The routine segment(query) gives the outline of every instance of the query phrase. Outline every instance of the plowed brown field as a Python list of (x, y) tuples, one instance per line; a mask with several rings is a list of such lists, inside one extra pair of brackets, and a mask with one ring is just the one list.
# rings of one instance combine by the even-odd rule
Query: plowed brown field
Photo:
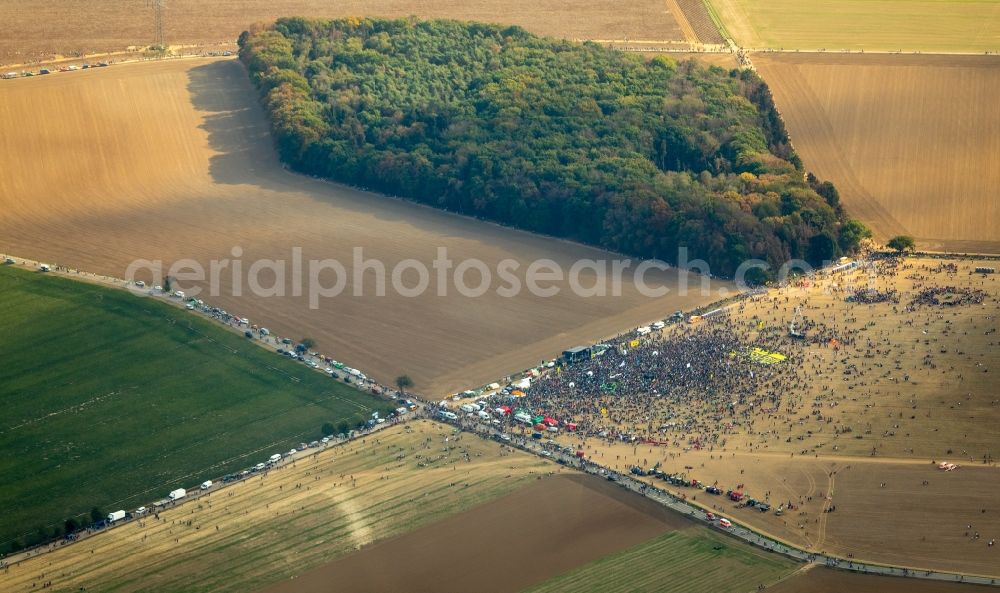
[[(335, 2), (316, 0), (216, 0), (210, 3), (191, 0), (169, 0), (164, 11), (164, 38), (168, 44), (195, 44), (234, 43), (239, 34), (253, 23), (286, 16), (337, 17), (357, 15), (401, 18), (413, 15), (424, 18), (448, 18), (520, 25), (536, 33), (574, 39), (617, 39), (684, 40), (683, 35), (667, 5), (661, 0), (630, 0), (627, 11), (614, 0), (510, 0), (506, 2), (483, 0), (341, 0)], [(0, 18), (3, 34), (0, 38), (0, 64), (19, 63), (61, 55), (116, 51), (132, 46), (148, 46), (153, 40), (153, 14), (144, 1), (114, 2), (107, 0), (66, 0), (56, 3), (40, 0), (19, 0), (15, 2), (0, 2)]]
[(649, 500), (591, 476), (569, 475), (544, 479), (496, 501), (370, 547), (263, 590), (267, 593), (348, 593), (431, 590), (439, 593), (476, 591), (513, 593), (579, 566), (640, 543), (673, 529), (693, 528), (694, 523)]
[[(499, 261), (509, 258), (524, 263), (550, 257), (566, 269), (579, 258), (608, 259), (609, 253), (475, 221), (417, 205), (298, 176), (282, 169), (273, 151), (265, 120), (239, 61), (200, 59), (129, 65), (3, 82), (0, 96), (0, 251), (120, 277), (134, 258), (173, 260), (190, 257), (208, 267), (208, 259), (229, 258), (235, 245), (243, 250), (244, 273), (259, 258), (292, 260), (292, 247), (302, 247), (303, 260), (335, 258), (351, 270), (353, 248), (362, 247), (364, 258), (381, 260), (389, 271), (405, 258), (416, 258), (429, 266), (442, 246), (454, 262), (477, 257), (495, 271)], [(491, 290), (479, 298), (465, 298), (450, 284), (447, 297), (436, 296), (436, 281), (424, 295), (413, 299), (387, 289), (388, 296), (376, 297), (374, 280), (363, 279), (364, 296), (354, 297), (351, 271), (343, 295), (320, 302), (317, 310), (309, 310), (308, 296), (272, 298), (231, 295), (231, 273), (222, 274), (222, 296), (202, 298), (293, 338), (314, 337), (320, 350), (389, 383), (402, 372), (414, 378), (416, 392), (436, 396), (520, 370), (577, 343), (610, 335), (715, 297), (645, 298), (626, 277), (621, 297), (576, 297), (565, 282), (557, 297), (536, 297), (523, 290), (512, 299)], [(663, 274), (658, 280), (676, 285), (676, 275)], [(467, 274), (467, 285), (477, 286), (479, 275)], [(493, 272), (494, 287), (504, 285)]]
[(799, 54), (758, 54), (752, 59), (772, 90), (794, 144), (809, 169), (836, 184), (850, 213), (870, 224), (880, 239), (903, 233), (917, 237), (918, 247), (932, 250), (997, 253), (1000, 249), (1000, 201), (996, 200), (1000, 177), (1000, 109), (995, 108), (1000, 91), (1000, 58), (993, 56), (938, 56)]

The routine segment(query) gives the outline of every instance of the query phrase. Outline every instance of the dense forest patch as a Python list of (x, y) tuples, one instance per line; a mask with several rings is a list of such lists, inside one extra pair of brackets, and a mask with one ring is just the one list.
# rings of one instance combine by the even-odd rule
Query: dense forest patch
[(845, 217), (833, 186), (805, 176), (766, 86), (753, 72), (729, 71), (659, 56), (650, 60), (600, 47), (534, 36), (519, 28), (449, 21), (363, 19), (315, 20), (290, 17), (240, 36), (241, 56), (261, 94), (281, 158), (295, 170), (406, 197), (442, 208), (626, 253), (676, 262), (679, 246), (710, 263), (713, 273), (730, 277), (747, 258), (762, 258), (775, 267), (793, 257), (817, 264), (853, 250), (867, 229)]

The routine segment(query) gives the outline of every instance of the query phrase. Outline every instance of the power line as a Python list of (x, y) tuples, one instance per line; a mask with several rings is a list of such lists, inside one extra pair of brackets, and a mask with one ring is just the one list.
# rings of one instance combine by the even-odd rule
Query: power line
[(152, 7), (154, 12), (154, 30), (153, 45), (157, 46), (161, 46), (164, 44), (163, 23), (163, 12), (165, 5), (165, 0), (147, 0), (147, 7)]

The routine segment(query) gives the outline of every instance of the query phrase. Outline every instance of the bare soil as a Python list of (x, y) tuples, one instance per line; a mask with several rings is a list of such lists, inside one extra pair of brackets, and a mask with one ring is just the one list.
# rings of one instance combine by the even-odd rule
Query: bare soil
[[(992, 260), (954, 260), (914, 257), (903, 259), (896, 268), (874, 266), (782, 288), (745, 301), (729, 309), (737, 336), (752, 345), (761, 332), (778, 332), (782, 338), (777, 350), (787, 355), (785, 377), (799, 377), (785, 385), (780, 407), (771, 410), (760, 406), (731, 415), (702, 401), (681, 402), (666, 409), (667, 417), (650, 413), (651, 408), (611, 407), (610, 421), (638, 434), (654, 431), (664, 446), (639, 445), (588, 438), (582, 447), (595, 461), (626, 471), (630, 465), (654, 466), (728, 489), (743, 484), (746, 494), (776, 507), (791, 502), (798, 508), (781, 516), (749, 509), (689, 487), (676, 491), (749, 525), (811, 550), (899, 565), (996, 575), (1000, 548), (987, 542), (1000, 539), (998, 436), (990, 427), (1000, 422), (1000, 401), (995, 394), (1000, 325), (1000, 275), (973, 273), (976, 266), (1000, 267)], [(950, 287), (983, 291), (983, 303), (949, 306), (909, 305), (924, 290)], [(824, 340), (810, 343), (784, 337), (796, 309), (813, 326), (806, 334), (840, 339), (836, 349)], [(885, 292), (895, 289), (899, 303), (862, 304), (846, 301), (860, 287)], [(954, 472), (939, 471), (935, 464), (948, 460), (962, 466)], [(579, 437), (562, 436), (566, 445), (580, 445)], [(666, 423), (690, 424), (690, 428), (663, 429)], [(666, 331), (697, 331), (686, 324)], [(600, 422), (596, 410), (583, 419)]]
[[(456, 435), (450, 427), (430, 421), (415, 421), (319, 452), (159, 512), (32, 557), (0, 570), (0, 589), (6, 593), (37, 591), (50, 581), (52, 591), (103, 591), (138, 592), (191, 590), (242, 593), (289, 578), (384, 539), (393, 537), (499, 498), (561, 470), (559, 466), (470, 435)], [(199, 494), (193, 487), (188, 497)]]
[[(607, 252), (517, 231), (366, 192), (291, 174), (282, 168), (272, 148), (266, 121), (240, 63), (231, 59), (190, 59), (135, 64), (7, 81), (0, 85), (0, 235), (0, 251), (120, 278), (135, 259), (162, 260), (166, 265), (188, 257), (209, 269), (210, 260), (231, 260), (242, 249), (242, 296), (234, 296), (233, 263), (223, 268), (217, 298), (207, 283), (177, 282), (193, 297), (193, 284), (205, 289), (200, 298), (292, 338), (313, 337), (318, 349), (388, 384), (404, 372), (415, 380), (415, 392), (434, 397), (488, 382), (557, 355), (567, 347), (605, 337), (717, 298), (717, 294), (678, 296), (677, 272), (647, 275), (648, 283), (673, 288), (665, 298), (644, 298), (627, 275), (619, 298), (575, 296), (566, 281), (555, 297), (532, 296), (527, 289), (510, 299), (495, 290), (506, 285), (494, 272), (502, 259), (516, 260), (522, 278), (530, 262), (551, 258), (567, 271), (578, 259), (610, 260), (617, 257)], [(308, 289), (292, 297), (292, 247), (302, 248), (302, 260), (333, 258), (345, 264), (347, 281), (340, 297), (320, 300), (318, 309), (309, 309)], [(421, 297), (406, 297), (388, 287), (387, 296), (376, 296), (375, 272), (361, 273), (355, 283), (354, 248), (361, 248), (362, 258), (384, 262), (388, 283), (391, 270), (402, 260), (415, 257), (429, 268), (433, 283)], [(493, 270), (491, 289), (482, 297), (465, 297), (446, 282), (447, 296), (439, 296), (432, 264), (441, 246), (455, 263), (475, 257)], [(250, 265), (261, 258), (287, 261), (284, 297), (252, 296), (246, 277)], [(475, 270), (465, 275), (467, 285), (475, 287), (480, 279)], [(583, 272), (581, 286), (591, 286), (595, 274)], [(271, 286), (273, 273), (260, 274), (262, 286)], [(406, 287), (416, 285), (415, 277), (403, 275)], [(332, 286), (335, 278), (324, 274), (323, 286)]]
[(972, 253), (1000, 253), (1000, 203), (995, 199), (1000, 177), (1000, 111), (994, 107), (1000, 90), (1000, 56), (962, 56), (774, 53), (754, 55), (753, 61), (771, 88), (794, 145), (810, 171), (835, 184), (849, 213), (869, 224), (882, 240), (898, 234), (912, 234), (923, 249)]
[[(335, 2), (316, 0), (219, 0), (207, 3), (194, 0), (169, 0), (164, 10), (164, 40), (169, 45), (192, 44), (210, 47), (221, 44), (231, 49), (240, 33), (256, 22), (267, 22), (286, 16), (327, 17), (362, 16), (446, 18), (520, 25), (535, 33), (573, 39), (621, 39), (684, 40), (683, 35), (668, 6), (662, 0), (631, 0), (626, 11), (617, 2), (606, 0), (513, 0), (501, 3), (483, 0), (342, 0)], [(153, 11), (143, 2), (115, 2), (108, 0), (66, 0), (57, 4), (40, 0), (20, 0), (0, 3), (0, 19), (4, 32), (0, 40), (0, 64), (17, 64), (66, 56), (118, 51), (130, 46), (145, 47), (153, 42)]]
[(505, 497), (335, 561), (288, 581), (265, 589), (264, 593), (374, 592), (432, 590), (440, 593), (477, 591), (493, 593), (513, 593), (581, 565), (642, 542), (673, 529), (689, 528), (692, 523), (659, 505), (592, 476), (565, 475), (536, 482)]

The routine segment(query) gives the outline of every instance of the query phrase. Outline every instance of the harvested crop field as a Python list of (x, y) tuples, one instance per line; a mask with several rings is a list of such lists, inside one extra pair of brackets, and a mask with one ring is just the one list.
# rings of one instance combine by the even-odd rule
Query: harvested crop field
[[(192, 0), (169, 0), (164, 11), (164, 38), (167, 44), (202, 45), (233, 44), (240, 33), (255, 23), (290, 16), (319, 17), (365, 16), (441, 18), (515, 24), (539, 34), (575, 39), (618, 39), (685, 40), (670, 8), (662, 0), (631, 0), (627, 11), (612, 0), (516, 0), (500, 3), (482, 0), (343, 0), (336, 2), (312, 0), (219, 0), (209, 3)], [(20, 0), (0, 3), (0, 22), (4, 23), (5, 34), (0, 41), (0, 64), (24, 63), (53, 57), (119, 51), (129, 46), (147, 46), (153, 41), (153, 10), (138, 2), (127, 6), (107, 0), (75, 1), (55, 4), (41, 0)]]
[(906, 233), (915, 237), (919, 247), (931, 250), (1000, 253), (1000, 203), (995, 198), (1000, 179), (1000, 111), (994, 107), (1000, 91), (1000, 56), (950, 56), (757, 54), (753, 61), (771, 88), (794, 145), (810, 171), (835, 183), (849, 213), (869, 224), (880, 239)]
[[(663, 472), (684, 474), (708, 484), (718, 484), (722, 490), (735, 489), (773, 506), (766, 514), (694, 488), (676, 488), (658, 479), (644, 479), (742, 524), (808, 550), (879, 563), (923, 569), (966, 572), (1000, 577), (996, 568), (998, 548), (988, 546), (989, 540), (1000, 538), (1000, 513), (995, 494), (1000, 487), (1000, 474), (995, 466), (967, 465), (949, 473), (937, 469), (930, 461), (825, 455), (813, 456), (711, 451), (675, 452), (665, 448), (621, 444), (609, 445), (589, 439), (583, 446), (592, 460), (627, 473), (630, 465), (649, 467), (660, 462)], [(795, 508), (778, 517), (772, 510), (793, 503)]]
[[(183, 591), (245, 592), (287, 579), (355, 550), (486, 503), (529, 485), (544, 492), (548, 484), (560, 485), (560, 479), (547, 478), (536, 486), (539, 477), (561, 470), (559, 466), (470, 435), (456, 435), (448, 426), (428, 421), (414, 421), (324, 451), (182, 504), (12, 565), (0, 572), (0, 591), (18, 593), (41, 589), (43, 582), (52, 582), (53, 591)], [(631, 517), (630, 526), (646, 515), (638, 511), (620, 510), (607, 515), (614, 518)], [(657, 534), (670, 527), (651, 519), (655, 529), (636, 527), (639, 533)], [(557, 514), (558, 501), (551, 500), (548, 508)], [(581, 491), (579, 500), (594, 501)]]
[(855, 593), (989, 593), (997, 591), (995, 587), (914, 579), (865, 575), (824, 568), (815, 568), (791, 577), (768, 589), (769, 593), (841, 593), (848, 591)]
[(844, 49), (863, 50), (946, 52), (997, 52), (1000, 48), (1000, 3), (995, 0), (812, 0), (805, 2), (798, 0), (709, 0), (730, 33), (741, 46), (749, 48), (774, 48), (839, 51)]
[(366, 549), (264, 590), (268, 593), (311, 593), (341, 591), (354, 593), (434, 589), (437, 593), (477, 591), (514, 593), (585, 563), (657, 537), (670, 530), (694, 527), (690, 521), (649, 500), (635, 495), (592, 476), (568, 475), (549, 478), (521, 489), (501, 499)]
[[(354, 259), (382, 261), (388, 273), (406, 258), (416, 258), (429, 268), (442, 246), (452, 262), (478, 258), (495, 272), (500, 261), (511, 258), (518, 266), (522, 285), (529, 262), (551, 258), (566, 271), (581, 258), (608, 260), (616, 256), (603, 251), (512, 230), (369, 193), (293, 175), (282, 169), (272, 148), (267, 126), (239, 61), (196, 59), (129, 65), (10, 81), (0, 86), (0, 157), (5, 173), (0, 180), (0, 251), (121, 278), (137, 257), (169, 263), (189, 257), (210, 271), (209, 260), (232, 261), (241, 250), (243, 296), (234, 296), (233, 265), (220, 268), (218, 298), (204, 281), (201, 298), (292, 338), (313, 337), (319, 350), (388, 383), (403, 372), (414, 378), (416, 392), (434, 396), (483, 383), (524, 368), (576, 344), (608, 335), (717, 298), (718, 294), (680, 296), (674, 289), (664, 298), (644, 298), (626, 274), (620, 297), (575, 296), (565, 281), (555, 297), (536, 296), (523, 289), (514, 299), (497, 292), (507, 285), (494, 272), (490, 289), (481, 297), (463, 297), (454, 284), (433, 282), (421, 297), (407, 297), (389, 287), (386, 296), (376, 296), (375, 271), (362, 272)], [(288, 261), (285, 294), (291, 294), (293, 247), (301, 247), (302, 260), (333, 258), (359, 274), (347, 273), (343, 292), (310, 308), (308, 288), (299, 296), (250, 296), (247, 269), (260, 258)], [(677, 288), (677, 272), (646, 274), (649, 285)], [(475, 270), (464, 277), (466, 286), (477, 287), (480, 277)], [(266, 271), (259, 276), (262, 287), (270, 287), (276, 276)], [(592, 286), (596, 273), (583, 271), (580, 286)], [(403, 274), (403, 285), (413, 288), (420, 280)], [(325, 288), (335, 284), (331, 276), (321, 276)], [(730, 289), (726, 283), (715, 283), (713, 289)]]
[[(728, 415), (711, 400), (668, 404), (669, 417), (649, 412), (652, 406), (618, 407), (610, 397), (604, 403), (617, 427), (637, 436), (651, 434), (660, 445), (612, 442), (591, 435), (582, 446), (592, 460), (626, 472), (634, 465), (676, 473), (768, 502), (773, 508), (765, 514), (693, 488), (677, 488), (675, 492), (804, 548), (879, 562), (997, 576), (998, 547), (987, 542), (1000, 538), (1000, 508), (997, 504), (1000, 476), (996, 466), (997, 432), (986, 428), (1000, 423), (1000, 406), (995, 387), (997, 336), (1000, 331), (1000, 275), (975, 273), (975, 267), (997, 267), (993, 260), (908, 257), (888, 260), (796, 284), (742, 301), (729, 309), (733, 333), (752, 345), (760, 343), (787, 356), (778, 373), (790, 383), (765, 389), (784, 392), (780, 404), (755, 402)], [(931, 305), (926, 294), (979, 294), (982, 302)], [(787, 327), (797, 308), (810, 327), (805, 341), (787, 337)], [(851, 301), (862, 289), (890, 300), (868, 303)], [(698, 330), (686, 324), (664, 330), (677, 340)], [(576, 412), (574, 420), (593, 423), (598, 412)], [(559, 437), (565, 445), (581, 445), (579, 433)], [(953, 472), (936, 469), (943, 460), (962, 466)], [(780, 518), (773, 511), (783, 504), (787, 508)]]

